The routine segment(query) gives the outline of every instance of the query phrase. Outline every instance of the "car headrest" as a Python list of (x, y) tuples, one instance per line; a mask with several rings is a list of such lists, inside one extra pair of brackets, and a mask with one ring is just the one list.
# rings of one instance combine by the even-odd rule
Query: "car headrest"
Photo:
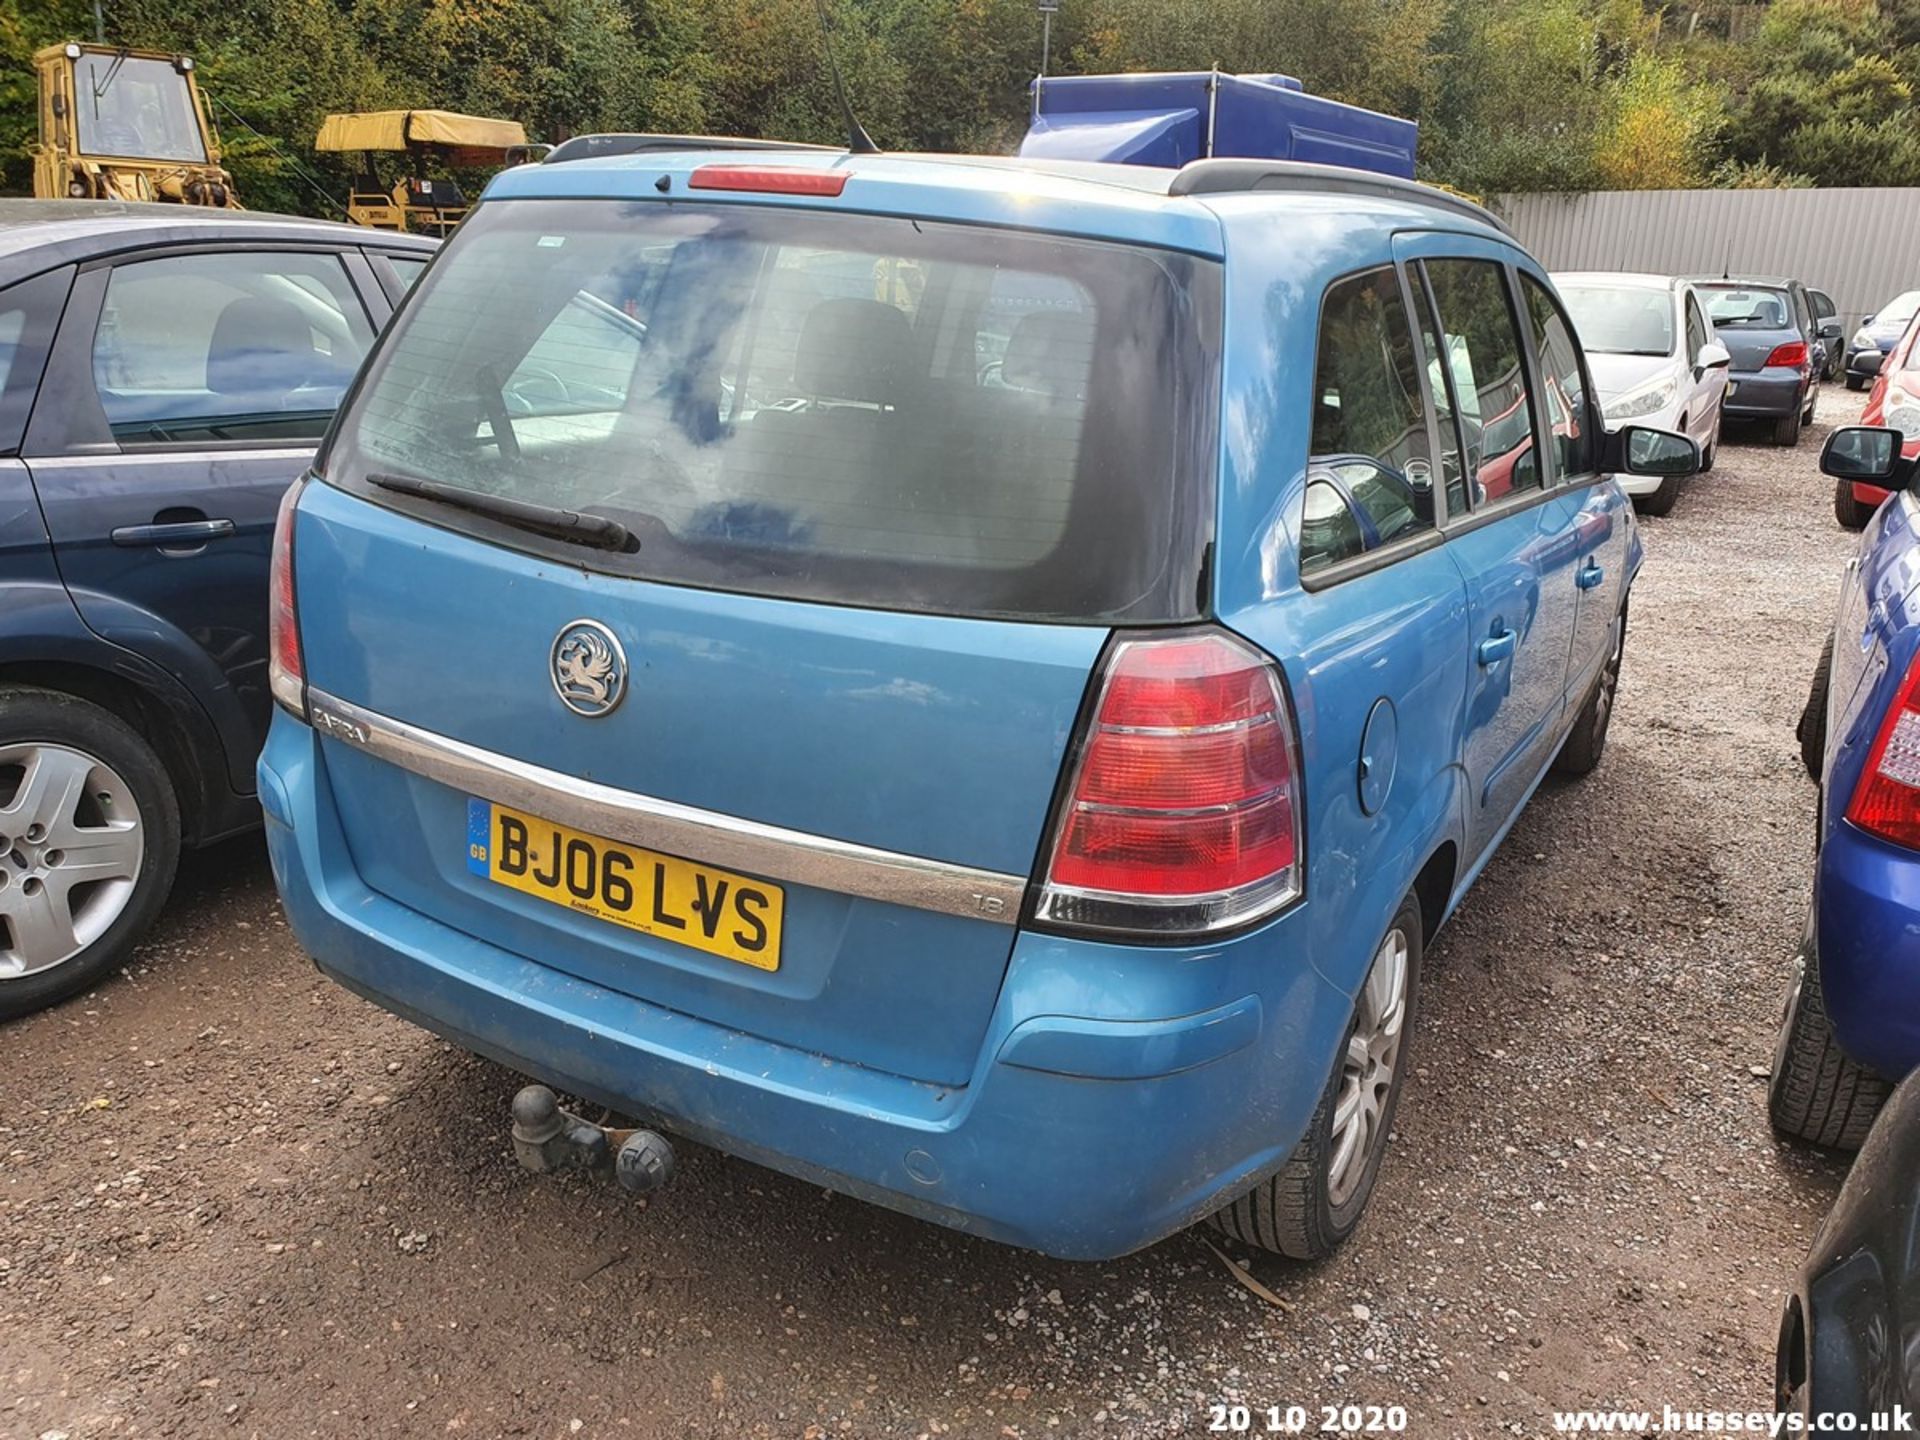
[(1094, 331), (1091, 317), (1081, 312), (1054, 312), (1026, 315), (1015, 325), (1002, 363), (1001, 378), (1006, 385), (1040, 394), (1076, 397), (1083, 395), (1092, 361)]
[(912, 327), (904, 312), (883, 302), (855, 297), (824, 300), (808, 311), (800, 331), (795, 357), (794, 378), (796, 386), (814, 397), (889, 405), (904, 390), (914, 365)]
[(225, 395), (285, 395), (307, 381), (317, 359), (310, 326), (298, 308), (289, 301), (259, 296), (243, 296), (228, 303), (219, 315), (213, 328), (206, 365), (207, 389)]

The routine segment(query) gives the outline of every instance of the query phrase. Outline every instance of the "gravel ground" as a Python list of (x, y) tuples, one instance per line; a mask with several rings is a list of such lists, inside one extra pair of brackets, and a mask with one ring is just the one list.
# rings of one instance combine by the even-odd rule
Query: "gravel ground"
[[(1242, 1285), (1197, 1232), (1117, 1263), (1079, 1267), (963, 1238), (688, 1145), (679, 1181), (648, 1207), (592, 1182), (533, 1178), (514, 1167), (504, 1121), (516, 1078), (379, 1012), (319, 978), (291, 942), (256, 840), (197, 857), (135, 970), (91, 996), (8, 1029), (0, 1169), (0, 1436), (477, 1436), (1148, 1436), (1206, 1431), (1208, 1405), (1405, 1405), (1416, 1438), (1550, 1434), (1552, 1409), (1602, 1405), (1765, 1408), (1780, 1293), (1841, 1178), (1836, 1163), (1771, 1139), (1761, 1078), (1808, 887), (1813, 792), (1798, 771), (1792, 729), (1850, 543), (1814, 465), (1824, 425), (1792, 452), (1733, 442), (1666, 519), (1649, 521), (1619, 707), (1604, 765), (1586, 782), (1543, 789), (1429, 958), (1415, 1079), (1369, 1220), (1345, 1252), (1318, 1269), (1247, 1257), (1277, 1304)], [(1859, 398), (1829, 386), (1821, 418), (1857, 415)]]

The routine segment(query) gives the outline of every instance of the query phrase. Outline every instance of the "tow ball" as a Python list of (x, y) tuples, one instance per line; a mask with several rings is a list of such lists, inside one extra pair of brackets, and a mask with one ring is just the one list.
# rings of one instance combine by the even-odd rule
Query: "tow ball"
[(661, 1189), (672, 1179), (675, 1168), (674, 1150), (664, 1137), (647, 1129), (601, 1127), (561, 1107), (554, 1090), (538, 1084), (525, 1087), (512, 1100), (512, 1138), (516, 1157), (522, 1167), (541, 1174), (576, 1168), (605, 1174), (609, 1169), (620, 1186), (635, 1195), (645, 1195)]

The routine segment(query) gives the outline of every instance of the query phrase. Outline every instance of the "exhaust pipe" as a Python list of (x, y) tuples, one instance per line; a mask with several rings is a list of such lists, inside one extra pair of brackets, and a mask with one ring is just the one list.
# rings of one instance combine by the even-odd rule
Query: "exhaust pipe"
[(675, 1173), (675, 1153), (666, 1138), (651, 1130), (602, 1127), (562, 1108), (553, 1089), (539, 1084), (524, 1087), (512, 1100), (512, 1138), (516, 1159), (525, 1170), (546, 1174), (571, 1169), (611, 1174), (621, 1187), (634, 1195), (646, 1195), (665, 1187)]

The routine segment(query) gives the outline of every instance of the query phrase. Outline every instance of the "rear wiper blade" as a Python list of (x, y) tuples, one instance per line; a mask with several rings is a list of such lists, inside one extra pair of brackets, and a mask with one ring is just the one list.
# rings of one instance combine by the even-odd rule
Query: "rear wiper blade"
[(595, 549), (629, 553), (640, 547), (627, 527), (610, 518), (507, 497), (496, 496), (432, 480), (402, 475), (374, 473), (365, 476), (367, 483), (398, 493), (424, 498), (490, 518), (530, 532)]

